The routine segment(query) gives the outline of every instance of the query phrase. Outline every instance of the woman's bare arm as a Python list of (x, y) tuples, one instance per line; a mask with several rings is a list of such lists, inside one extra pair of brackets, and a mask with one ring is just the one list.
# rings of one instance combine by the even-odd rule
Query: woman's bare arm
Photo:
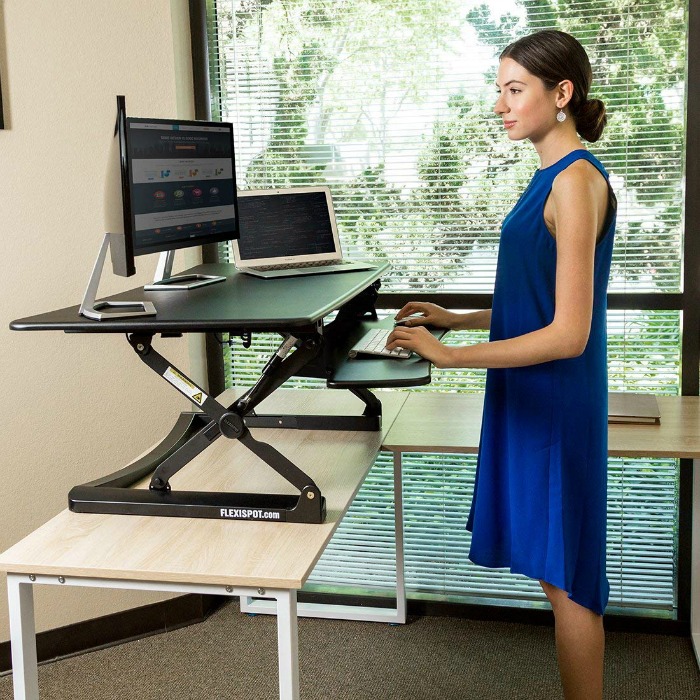
[(590, 331), (593, 301), (593, 275), (596, 238), (601, 225), (598, 202), (601, 192), (593, 178), (600, 176), (590, 170), (587, 162), (576, 162), (555, 179), (551, 194), (555, 204), (556, 243), (557, 251), (555, 305), (555, 313), (552, 322), (541, 329), (513, 338), (468, 346), (444, 346), (424, 328), (396, 328), (389, 337), (388, 348), (403, 347), (414, 351), (433, 362), (437, 367), (465, 367), (498, 368), (524, 366), (580, 355), (585, 348)]
[(414, 314), (422, 314), (413, 318), (408, 319), (407, 326), (412, 327), (430, 325), (440, 328), (447, 328), (453, 330), (469, 330), (486, 329), (490, 328), (491, 309), (481, 311), (464, 313), (458, 313), (450, 311), (431, 302), (408, 302), (395, 316), (398, 321)]

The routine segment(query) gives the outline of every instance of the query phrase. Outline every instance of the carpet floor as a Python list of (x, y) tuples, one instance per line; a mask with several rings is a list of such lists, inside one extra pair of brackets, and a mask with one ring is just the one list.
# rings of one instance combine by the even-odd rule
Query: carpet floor
[[(420, 617), (400, 627), (374, 623), (308, 619), (299, 619), (300, 692), (302, 700), (551, 700), (562, 698), (555, 656), (553, 628), (510, 623), (477, 621), (443, 617)], [(236, 603), (230, 603), (200, 624), (40, 666), (39, 675), (41, 700), (273, 700), (278, 698), (276, 620), (268, 615), (241, 615)], [(605, 697), (616, 700), (700, 700), (700, 675), (689, 638), (625, 633), (606, 633)], [(12, 676), (0, 677), (0, 700), (12, 700)]]

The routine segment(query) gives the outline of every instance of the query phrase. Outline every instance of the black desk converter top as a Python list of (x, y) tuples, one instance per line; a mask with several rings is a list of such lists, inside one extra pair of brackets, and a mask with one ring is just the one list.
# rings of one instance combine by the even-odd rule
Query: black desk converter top
[(378, 263), (376, 269), (273, 279), (263, 279), (236, 272), (232, 264), (202, 264), (185, 272), (225, 276), (226, 281), (190, 290), (146, 291), (141, 287), (106, 298), (111, 301), (152, 301), (156, 309), (156, 316), (127, 318), (97, 321), (80, 316), (78, 305), (13, 321), (9, 327), (14, 330), (59, 330), (69, 332), (105, 333), (114, 332), (224, 332), (240, 330), (262, 331), (291, 330), (310, 326), (319, 321), (381, 277), (389, 268), (389, 263)]
[[(272, 279), (264, 279), (236, 272), (232, 264), (202, 264), (185, 272), (225, 276), (226, 281), (190, 290), (146, 291), (141, 287), (106, 298), (110, 300), (153, 301), (157, 311), (157, 316), (94, 321), (79, 315), (77, 305), (13, 321), (9, 328), (22, 331), (53, 330), (83, 333), (182, 333), (193, 332), (292, 331), (296, 329), (309, 329), (378, 279), (389, 269), (389, 263), (377, 263), (377, 269)], [(335, 388), (363, 387), (394, 388), (424, 385), (430, 382), (430, 363), (415, 354), (407, 360), (375, 358), (347, 359), (347, 352), (366, 331), (377, 326), (391, 327), (391, 320), (379, 321), (360, 321), (342, 344), (332, 350), (334, 371), (327, 379), (327, 386)], [(432, 331), (439, 339), (445, 331)]]

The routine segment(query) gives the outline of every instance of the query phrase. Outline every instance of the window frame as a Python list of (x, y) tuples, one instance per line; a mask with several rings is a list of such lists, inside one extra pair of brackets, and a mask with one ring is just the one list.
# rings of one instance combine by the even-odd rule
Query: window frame
[[(677, 293), (609, 293), (606, 306), (611, 310), (679, 310), (681, 314), (681, 396), (697, 396), (700, 392), (700, 197), (688, 197), (687, 193), (700, 191), (700, 91), (686, 90), (685, 131), (686, 135), (682, 281), (682, 291)], [(650, 631), (674, 634), (689, 634), (690, 627), (693, 460), (681, 458), (680, 463), (677, 588), (677, 620), (660, 620), (623, 615), (606, 617), (606, 627), (611, 630)], [(217, 52), (209, 43), (208, 10), (213, 8), (215, 0), (189, 0), (195, 115), (195, 119), (212, 119), (209, 71), (210, 58)], [(688, 0), (687, 85), (700, 83), (700, 0)], [(412, 612), (465, 615), (465, 607), (481, 618), (504, 619), (503, 609), (479, 605), (415, 601)], [(215, 396), (224, 390), (225, 383), (223, 355), (220, 345), (211, 334), (206, 334), (206, 356), (209, 392)], [(433, 293), (425, 295), (426, 299), (447, 307), (467, 309), (491, 308), (492, 295), (480, 293)], [(385, 309), (398, 308), (422, 294), (380, 293), (376, 307)], [(536, 622), (542, 620), (541, 611), (506, 608), (505, 618), (511, 621)], [(218, 262), (217, 246), (203, 246), (203, 262)]]

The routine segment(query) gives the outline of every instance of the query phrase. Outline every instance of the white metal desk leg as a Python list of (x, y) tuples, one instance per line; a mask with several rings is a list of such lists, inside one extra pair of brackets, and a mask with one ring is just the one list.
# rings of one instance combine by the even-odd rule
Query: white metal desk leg
[(402, 624), (406, 622), (407, 607), (406, 602), (404, 555), (403, 505), (402, 476), (402, 452), (395, 452), (393, 457), (394, 475), (395, 526), (396, 573), (396, 590), (397, 622)]
[(692, 521), (691, 546), (691, 586), (690, 619), (691, 638), (697, 661), (700, 667), (700, 459), (693, 459)]
[(39, 700), (35, 621), (32, 584), (27, 581), (27, 575), (8, 574), (7, 578), (9, 605), (10, 629), (14, 695), (14, 700)]
[(267, 591), (277, 599), (278, 653), (280, 700), (299, 700), (298, 638), (297, 609), (296, 590), (285, 590)]

